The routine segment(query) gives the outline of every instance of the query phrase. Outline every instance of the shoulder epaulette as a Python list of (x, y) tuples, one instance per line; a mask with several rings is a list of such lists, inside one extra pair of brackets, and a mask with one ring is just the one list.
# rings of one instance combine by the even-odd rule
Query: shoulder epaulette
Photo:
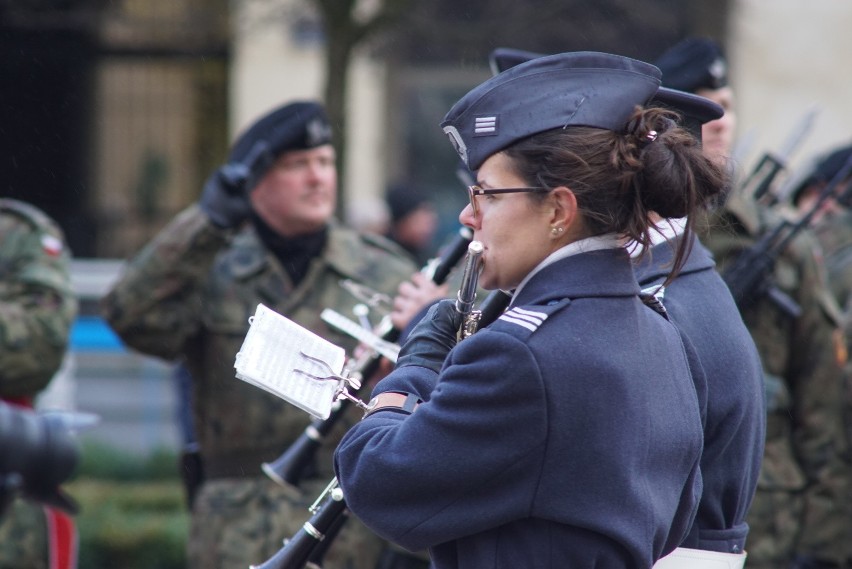
[(517, 336), (528, 336), (536, 332), (549, 316), (570, 304), (570, 299), (560, 299), (544, 305), (539, 305), (519, 307), (511, 307), (500, 316), (490, 328), (498, 331), (505, 331)]
[(526, 328), (532, 332), (536, 331), (541, 324), (547, 319), (548, 314), (541, 312), (514, 307), (503, 314), (498, 319)]
[(235, 277), (239, 279), (245, 278), (255, 274), (262, 270), (268, 263), (266, 250), (258, 243), (258, 239), (254, 233), (244, 232), (236, 235), (233, 241), (233, 247), (224, 250), (221, 259), (222, 266)]

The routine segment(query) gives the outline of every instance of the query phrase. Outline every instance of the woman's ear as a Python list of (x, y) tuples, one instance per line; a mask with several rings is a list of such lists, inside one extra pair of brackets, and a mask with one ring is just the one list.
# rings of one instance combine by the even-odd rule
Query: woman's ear
[(570, 227), (577, 221), (578, 215), (578, 208), (576, 196), (568, 187), (560, 186), (551, 191), (550, 195), (553, 201), (553, 209), (551, 223), (551, 227), (562, 227), (566, 229)]

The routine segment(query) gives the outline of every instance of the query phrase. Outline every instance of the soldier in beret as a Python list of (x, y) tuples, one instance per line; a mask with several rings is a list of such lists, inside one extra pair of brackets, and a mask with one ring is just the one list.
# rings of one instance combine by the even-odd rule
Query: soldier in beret
[[(776, 261), (771, 277), (776, 288), (793, 303), (776, 302), (777, 296), (766, 295), (747, 306), (740, 306), (742, 315), (762, 358), (767, 415), (765, 450), (755, 497), (749, 512), (748, 563), (749, 569), (776, 569), (780, 567), (835, 567), (842, 561), (850, 532), (844, 502), (843, 418), (845, 349), (837, 308), (827, 289), (818, 246), (811, 232), (801, 232)], [(718, 43), (708, 38), (688, 38), (665, 52), (654, 62), (662, 71), (662, 85), (712, 98), (725, 108), (728, 123), (710, 122), (703, 126), (704, 149), (714, 159), (726, 164), (736, 176), (735, 165), (730, 162), (731, 145), (736, 128), (733, 90), (727, 79), (727, 62)], [(766, 231), (780, 221), (773, 212), (759, 209), (752, 197), (735, 190), (711, 218), (702, 237), (722, 273)]]
[(671, 111), (645, 105), (659, 89), (659, 71), (649, 64), (610, 54), (579, 52), (542, 57), (513, 67), (476, 87), (455, 104), (441, 124), (466, 166), (478, 176), (459, 218), (484, 246), (481, 287), (513, 292), (510, 306), (499, 318), (458, 343), (456, 338), (462, 319), (452, 300), (436, 303), (408, 335), (395, 369), (374, 388), (371, 411), (343, 437), (335, 456), (336, 471), (350, 510), (379, 534), (409, 549), (430, 548), (434, 568), (646, 568), (680, 544), (689, 531), (701, 493), (700, 470), (705, 383), (694, 352), (652, 298), (641, 293), (626, 246), (632, 240), (650, 247), (650, 210), (668, 217), (685, 217), (685, 239), (674, 252), (673, 274), (683, 266), (693, 213), (724, 188), (724, 173), (702, 154), (695, 138), (677, 124)]
[[(129, 262), (127, 271), (102, 302), (105, 318), (128, 345), (142, 352), (169, 360), (184, 359), (193, 382), (193, 418), (202, 461), (203, 481), (193, 504), (188, 567), (200, 569), (230, 569), (264, 561), (281, 548), (282, 540), (295, 534), (309, 515), (308, 508), (332, 476), (330, 448), (356, 417), (341, 422), (316, 458), (315, 472), (296, 489), (279, 485), (262, 473), (261, 464), (274, 461), (302, 434), (312, 419), (303, 411), (258, 388), (235, 378), (234, 361), (258, 304), (264, 304), (332, 342), (351, 351), (356, 340), (324, 323), (319, 316), (326, 307), (348, 316), (361, 300), (339, 285), (347, 279), (389, 297), (417, 268), (399, 247), (381, 237), (356, 233), (334, 220), (337, 187), (335, 155), (330, 124), (320, 103), (300, 100), (281, 106), (260, 118), (235, 140), (226, 163), (210, 175), (197, 202), (181, 213)], [(382, 542), (356, 521), (346, 525), (325, 558), (325, 569), (374, 569)]]
[[(849, 314), (852, 297), (852, 275), (849, 274), (852, 269), (852, 213), (849, 209), (850, 195), (841, 201), (835, 197), (850, 191), (850, 179), (842, 180), (835, 190), (834, 195), (825, 200), (813, 220), (814, 233), (821, 245), (828, 274), (828, 283), (845, 314)], [(810, 210), (826, 187), (852, 158), (852, 145), (846, 145), (835, 149), (822, 156), (792, 192), (790, 198), (792, 203), (801, 214)], [(848, 317), (843, 319), (848, 326)], [(847, 333), (852, 331), (847, 327)]]

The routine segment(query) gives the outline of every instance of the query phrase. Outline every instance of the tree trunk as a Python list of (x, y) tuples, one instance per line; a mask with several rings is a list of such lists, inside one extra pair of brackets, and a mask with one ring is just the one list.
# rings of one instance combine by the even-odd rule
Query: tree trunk
[(349, 33), (345, 30), (330, 30), (326, 50), (326, 78), (324, 96), (325, 103), (334, 132), (334, 137), (337, 154), (338, 184), (338, 194), (337, 213), (339, 218), (343, 220), (347, 198), (346, 175), (347, 140), (348, 134), (347, 121), (346, 96), (348, 92), (348, 71), (354, 45), (349, 39)]

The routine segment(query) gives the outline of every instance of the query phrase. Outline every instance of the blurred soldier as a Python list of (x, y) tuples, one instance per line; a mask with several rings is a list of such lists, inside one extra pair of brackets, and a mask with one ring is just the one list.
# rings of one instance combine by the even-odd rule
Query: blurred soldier
[(401, 184), (391, 186), (386, 193), (385, 198), (390, 215), (387, 237), (398, 244), (411, 254), (418, 266), (422, 266), (429, 260), (433, 253), (433, 240), (438, 227), (438, 216), (430, 196), (411, 184)]
[[(750, 526), (747, 548), (749, 569), (776, 569), (786, 567), (839, 567), (851, 534), (843, 505), (845, 469), (842, 426), (845, 349), (837, 308), (828, 294), (815, 240), (809, 233), (800, 233), (779, 258), (771, 274), (775, 285), (791, 302), (774, 302), (782, 295), (765, 295), (749, 306), (740, 306), (742, 316), (753, 337), (763, 362), (767, 413), (767, 429), (765, 451), (756, 495), (747, 519)], [(699, 94), (720, 104), (726, 111), (723, 118), (703, 126), (704, 150), (718, 160), (727, 160), (736, 126), (733, 90), (727, 80), (727, 63), (719, 46), (711, 40), (691, 37), (667, 51), (655, 63), (663, 72), (663, 86)], [(776, 222), (771, 213), (759, 211), (751, 197), (734, 192), (709, 222), (707, 232), (702, 239), (715, 256), (722, 275), (731, 262)]]
[[(847, 354), (852, 348), (852, 212), (849, 208), (848, 194), (843, 202), (833, 197), (827, 199), (814, 217), (813, 226), (814, 233), (821, 246), (828, 278), (828, 284), (843, 313), (842, 320), (847, 342)], [(814, 167), (792, 192), (791, 201), (801, 214), (810, 210), (828, 183), (835, 178), (852, 157), (852, 144), (835, 149), (821, 158)], [(846, 457), (848, 477), (846, 481), (850, 495), (844, 503), (848, 507), (846, 535), (852, 535), (852, 458), (852, 364), (847, 364), (846, 405), (844, 419), (847, 436)], [(852, 191), (852, 177), (848, 177), (835, 188), (834, 197)], [(846, 551), (847, 559), (845, 567), (852, 567), (852, 541), (848, 541), (849, 547)]]
[[(70, 253), (61, 230), (46, 214), (31, 205), (11, 199), (0, 199), (0, 396), (4, 401), (24, 407), (32, 407), (37, 395), (44, 390), (60, 367), (68, 345), (70, 330), (77, 311), (77, 301), (71, 285), (69, 270)], [(0, 519), (0, 569), (23, 569), (70, 568), (76, 564), (76, 533), (72, 519), (62, 512), (18, 499)]]
[[(841, 203), (832, 197), (825, 201), (814, 217), (812, 225), (814, 233), (822, 247), (829, 285), (835, 297), (846, 315), (844, 319), (847, 324), (852, 300), (852, 213), (848, 208), (848, 203)], [(827, 184), (839, 173), (841, 169), (852, 156), (852, 145), (835, 149), (821, 158), (807, 175), (793, 190), (790, 197), (792, 203), (800, 214), (810, 210)], [(835, 188), (835, 195), (848, 190), (849, 180)], [(847, 337), (851, 329), (847, 328)]]
[[(340, 285), (345, 279), (390, 297), (401, 282), (418, 269), (399, 247), (378, 236), (357, 234), (334, 221), (337, 177), (330, 127), (323, 106), (314, 102), (294, 102), (271, 111), (253, 124), (234, 142), (227, 163), (211, 174), (198, 202), (181, 213), (128, 263), (128, 270), (103, 301), (105, 318), (128, 345), (144, 353), (170, 360), (184, 359), (193, 382), (193, 414), (204, 479), (193, 504), (189, 549), (190, 567), (198, 569), (230, 569), (264, 561), (280, 548), (283, 539), (295, 534), (309, 515), (307, 509), (333, 475), (330, 454), (336, 444), (332, 440), (316, 458), (315, 474), (297, 489), (278, 485), (261, 472), (261, 463), (274, 461), (310, 425), (309, 415), (263, 390), (235, 378), (234, 361), (260, 302), (349, 351), (355, 347), (355, 340), (323, 323), (319, 315), (327, 307), (352, 318), (353, 306), (363, 301)], [(373, 569), (383, 543), (356, 521), (350, 521), (327, 554), (324, 568)], [(350, 422), (336, 425), (338, 438), (361, 413), (356, 411)]]

